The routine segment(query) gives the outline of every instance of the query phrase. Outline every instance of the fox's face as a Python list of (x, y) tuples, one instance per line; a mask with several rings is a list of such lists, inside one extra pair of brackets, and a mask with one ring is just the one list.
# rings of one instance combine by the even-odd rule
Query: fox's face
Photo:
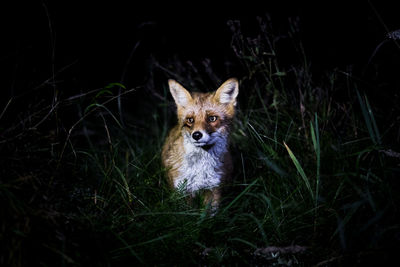
[(238, 94), (238, 81), (233, 78), (223, 83), (215, 92), (207, 93), (194, 93), (190, 94), (182, 85), (173, 80), (169, 80), (169, 85), (171, 93), (177, 106), (177, 111), (179, 124), (182, 128), (182, 133), (185, 139), (196, 147), (210, 147), (217, 143), (220, 139), (225, 139), (229, 131), (229, 125), (234, 115), (236, 102), (236, 98)]

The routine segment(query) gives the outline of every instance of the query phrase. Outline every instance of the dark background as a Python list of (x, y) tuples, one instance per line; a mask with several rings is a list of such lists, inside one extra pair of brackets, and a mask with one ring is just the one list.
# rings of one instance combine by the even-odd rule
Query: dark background
[[(321, 92), (320, 98), (325, 104), (329, 101), (322, 94), (326, 92), (332, 98), (334, 111), (327, 115), (321, 114), (321, 131), (333, 146), (325, 148), (336, 158), (350, 153), (349, 161), (357, 157), (357, 172), (365, 165), (379, 165), (383, 174), (392, 170), (378, 164), (379, 153), (393, 153), (387, 166), (397, 166), (399, 131), (394, 125), (399, 121), (398, 103), (399, 95), (400, 45), (393, 41), (383, 43), (388, 32), (400, 29), (399, 11), (395, 2), (369, 1), (249, 1), (223, 3), (219, 2), (189, 1), (179, 4), (149, 2), (57, 1), (44, 0), (40, 1), (13, 1), (0, 3), (0, 178), (5, 196), (2, 227), (4, 240), (1, 251), (10, 251), (9, 257), (23, 262), (41, 258), (48, 250), (37, 244), (52, 244), (57, 249), (60, 240), (67, 243), (66, 253), (88, 262), (101, 253), (121, 246), (109, 230), (104, 230), (105, 234), (90, 223), (79, 218), (69, 223), (66, 213), (92, 215), (94, 221), (106, 229), (114, 227), (113, 217), (92, 212), (86, 201), (90, 190), (101, 186), (103, 174), (97, 175), (97, 169), (87, 171), (95, 164), (83, 157), (76, 158), (76, 151), (100, 150), (91, 152), (106, 164), (107, 158), (114, 165), (114, 157), (126, 158), (124, 144), (138, 145), (137, 151), (147, 168), (158, 165), (153, 154), (163, 140), (157, 140), (175, 119), (172, 113), (175, 108), (167, 89), (167, 78), (176, 78), (185, 85), (190, 80), (181, 69), (175, 67), (178, 63), (190, 61), (201, 70), (203, 62), (210, 62), (214, 75), (222, 81), (235, 75), (242, 82), (240, 98), (255, 98), (257, 82), (245, 84), (253, 67), (246, 69), (232, 49), (232, 33), (227, 23), (231, 20), (241, 21), (243, 36), (254, 38), (261, 33), (257, 17), (270, 18), (272, 35), (280, 37), (277, 60), (282, 71), (304, 71), (305, 75), (292, 75), (283, 86), (290, 99), (283, 107), (295, 112), (294, 121), (304, 115), (298, 107), (301, 102), (296, 78), (312, 74), (309, 80), (316, 84), (303, 85), (310, 92)], [(368, 239), (386, 241), (383, 235), (376, 238), (370, 228), (380, 226), (397, 231), (397, 204), (391, 200), (380, 202), (389, 223), (381, 222), (375, 211), (370, 214), (361, 209), (353, 228), (349, 225), (349, 244), (355, 239), (355, 247)], [(372, 148), (364, 122), (361, 96), (368, 96), (382, 134), (388, 143)], [(127, 89), (136, 88), (134, 92), (122, 96), (122, 111), (117, 109), (117, 91), (97, 97), (109, 83), (121, 82)], [(373, 184), (378, 200), (386, 199), (386, 192), (395, 192), (397, 187), (397, 168), (393, 168), (392, 181)], [(114, 123), (109, 114), (114, 114), (129, 127), (110, 127), (116, 149), (114, 154), (107, 126), (108, 121)], [(349, 138), (345, 131), (354, 127), (356, 135), (358, 124), (350, 125), (353, 121), (361, 123), (359, 136)], [(114, 97), (107, 107), (115, 113), (92, 109), (94, 104), (105, 103)], [(298, 18), (298, 34), (292, 39), (288, 37), (288, 32)], [(304, 58), (293, 52), (293, 47), (302, 43), (305, 50)], [(339, 163), (331, 164), (330, 154), (326, 154), (326, 174)], [(164, 227), (165, 221), (159, 220), (157, 229), (149, 222), (149, 241), (152, 231)], [(330, 91), (329, 74), (341, 76)], [(348, 213), (346, 205), (336, 204), (345, 219)], [(336, 142), (347, 145), (340, 154), (336, 153)], [(139, 181), (138, 186), (147, 185), (141, 191), (147, 195), (148, 181)], [(216, 80), (209, 81), (206, 74), (206, 81), (198, 84), (216, 86)], [(361, 224), (365, 230), (353, 234), (351, 229), (358, 229)], [(171, 114), (167, 114), (166, 101), (170, 100)], [(252, 152), (246, 161), (254, 161), (256, 152)], [(130, 231), (132, 240), (142, 231)], [(245, 110), (246, 101), (239, 101), (239, 108)], [(88, 256), (84, 253), (93, 247), (96, 252)], [(354, 193), (348, 203), (360, 200)], [(343, 171), (341, 165), (334, 177), (339, 177)], [(29, 251), (27, 258), (25, 254), (13, 256), (20, 251)], [(391, 189), (380, 192), (382, 186), (390, 185)], [(367, 145), (358, 149), (359, 141), (365, 141)], [(358, 99), (354, 89), (356, 85), (361, 94)], [(351, 118), (353, 106), (358, 118)], [(398, 243), (397, 236), (386, 239)], [(156, 66), (171, 67), (169, 72)], [(325, 224), (336, 227), (336, 220)], [(279, 112), (289, 119), (291, 113)], [(304, 69), (304, 60), (312, 70)], [(46, 262), (59, 262), (58, 253), (55, 259)], [(151, 144), (155, 150), (145, 151)], [(324, 90), (316, 90), (322, 83)], [(291, 149), (297, 151), (292, 140)], [(86, 174), (93, 175), (94, 183)], [(358, 143), (347, 148), (354, 140)], [(392, 246), (390, 242), (381, 248)], [(72, 102), (67, 99), (77, 96)], [(357, 192), (350, 188), (348, 192)], [(114, 202), (119, 206), (118, 198)], [(113, 210), (112, 204), (107, 210)]]
[[(300, 35), (314, 71), (318, 72), (335, 67), (344, 68), (350, 66), (360, 70), (364, 68), (377, 45), (383, 40), (388, 31), (393, 31), (400, 27), (394, 2), (388, 3), (365, 1), (303, 1), (271, 1), (255, 2), (222, 3), (198, 1), (179, 4), (126, 2), (122, 3), (111, 2), (61, 1), (18, 1), (1, 7), (1, 37), (0, 65), (2, 69), (2, 104), (10, 98), (38, 86), (56, 73), (56, 82), (64, 85), (66, 90), (85, 90), (101, 87), (111, 82), (120, 82), (125, 71), (124, 83), (128, 87), (140, 85), (145, 81), (150, 57), (160, 60), (167, 60), (175, 56), (195, 62), (200, 62), (206, 58), (211, 58), (214, 71), (225, 79), (229, 75), (240, 76), (240, 71), (234, 70), (226, 71), (224, 64), (232, 58), (231, 33), (227, 24), (227, 20), (240, 20), (244, 31), (249, 35), (257, 35), (258, 27), (256, 17), (270, 15), (273, 29), (276, 33), (286, 34), (289, 26), (288, 17), (299, 17)], [(291, 55), (281, 55), (282, 60), (291, 61)], [(389, 62), (393, 57), (389, 55), (382, 59)], [(390, 44), (392, 50), (397, 51), (394, 44)], [(398, 63), (392, 62), (398, 68)]]

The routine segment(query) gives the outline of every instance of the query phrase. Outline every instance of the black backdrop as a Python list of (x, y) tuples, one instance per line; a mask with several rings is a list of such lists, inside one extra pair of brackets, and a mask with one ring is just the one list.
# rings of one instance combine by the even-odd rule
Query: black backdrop
[[(304, 46), (315, 71), (338, 67), (353, 66), (360, 69), (365, 67), (376, 46), (384, 39), (387, 32), (400, 28), (400, 23), (393, 0), (390, 4), (374, 1), (303, 1), (276, 1), (224, 3), (198, 1), (175, 4), (125, 1), (121, 3), (98, 1), (46, 1), (15, 1), (10, 4), (2, 3), (0, 23), (2, 40), (0, 54), (2, 93), (2, 103), (26, 90), (31, 90), (51, 77), (53, 72), (58, 73), (58, 82), (72, 85), (80, 90), (101, 87), (110, 82), (120, 82), (122, 71), (126, 70), (125, 81), (128, 87), (140, 84), (146, 75), (146, 62), (151, 55), (159, 59), (167, 59), (176, 55), (193, 61), (211, 58), (213, 66), (217, 72), (232, 55), (230, 47), (231, 34), (226, 22), (230, 20), (240, 20), (244, 31), (250, 35), (257, 33), (257, 16), (270, 14), (275, 32), (286, 32), (288, 27), (288, 17), (298, 17), (300, 22), (300, 31)], [(396, 60), (389, 61), (394, 57), (390, 53), (382, 60), (387, 61), (387, 69), (392, 70), (399, 66)], [(398, 60), (399, 50), (392, 45), (395, 52)], [(127, 69), (126, 64), (132, 52), (132, 57)]]

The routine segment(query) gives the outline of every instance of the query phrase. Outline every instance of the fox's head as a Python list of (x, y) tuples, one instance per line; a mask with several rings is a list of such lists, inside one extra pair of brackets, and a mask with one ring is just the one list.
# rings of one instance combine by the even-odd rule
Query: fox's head
[(200, 147), (208, 147), (212, 146), (222, 139), (226, 140), (229, 132), (229, 126), (234, 116), (236, 103), (236, 98), (239, 92), (237, 79), (231, 78), (222, 84), (216, 91), (209, 93), (190, 93), (181, 85), (177, 82), (173, 80), (168, 80), (170, 91), (177, 106), (178, 122), (181, 127), (184, 138), (190, 142), (195, 146)]

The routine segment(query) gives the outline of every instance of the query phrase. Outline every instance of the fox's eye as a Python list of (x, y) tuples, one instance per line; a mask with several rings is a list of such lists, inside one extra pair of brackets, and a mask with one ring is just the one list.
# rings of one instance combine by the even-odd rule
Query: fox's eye
[(208, 119), (209, 122), (215, 122), (217, 120), (217, 116), (209, 116)]
[(187, 118), (186, 121), (189, 123), (193, 123), (194, 121), (194, 119), (190, 117), (191, 118)]

